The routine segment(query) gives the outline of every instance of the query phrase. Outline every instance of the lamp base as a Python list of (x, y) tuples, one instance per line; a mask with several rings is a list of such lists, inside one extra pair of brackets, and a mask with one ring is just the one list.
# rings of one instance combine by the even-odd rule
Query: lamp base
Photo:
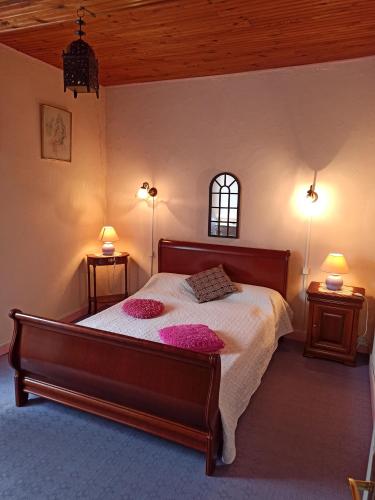
[(329, 275), (326, 279), (326, 285), (327, 289), (334, 291), (338, 291), (342, 289), (343, 284), (343, 280), (341, 275), (337, 274), (331, 274), (333, 275)]
[(105, 256), (113, 256), (115, 252), (115, 248), (112, 242), (104, 242), (103, 246), (102, 247), (102, 254)]

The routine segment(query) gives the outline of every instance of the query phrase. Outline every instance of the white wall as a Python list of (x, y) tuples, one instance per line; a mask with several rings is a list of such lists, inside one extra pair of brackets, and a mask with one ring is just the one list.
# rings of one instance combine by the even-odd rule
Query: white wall
[[(27, 312), (58, 318), (68, 314), (86, 305), (86, 275), (83, 260), (86, 253), (97, 247), (96, 237), (105, 219), (105, 132), (104, 128), (105, 96), (103, 91), (99, 101), (92, 95), (82, 95), (75, 101), (71, 93), (64, 94), (61, 71), (0, 44), (0, 268), (0, 348), (10, 340), (12, 324), (7, 315), (10, 308), (17, 307)], [(71, 163), (40, 159), (40, 124), (39, 107), (40, 103), (64, 107), (73, 113), (73, 139)]]
[[(131, 284), (133, 291), (146, 281), (149, 270), (151, 209), (146, 202), (135, 199), (136, 188), (146, 179), (159, 189), (156, 213), (156, 240), (161, 237), (212, 242), (219, 240), (207, 237), (208, 183), (217, 172), (228, 170), (239, 176), (242, 187), (240, 239), (236, 241), (220, 240), (224, 243), (292, 250), (288, 296), (296, 314), (296, 328), (302, 328), (303, 306), (301, 290), (301, 273), (307, 222), (295, 205), (296, 192), (301, 189), (306, 191), (313, 178), (313, 169), (319, 170), (317, 187), (323, 212), (313, 220), (311, 251), (311, 279), (325, 279), (318, 267), (326, 254), (332, 251), (342, 251), (346, 256), (352, 271), (344, 281), (366, 287), (368, 295), (373, 296), (375, 289), (375, 200), (374, 193), (375, 123), (375, 57), (358, 60), (224, 76), (107, 88), (108, 218), (120, 234), (122, 246), (130, 251), (134, 260), (131, 271)], [(372, 315), (369, 324), (373, 328)]]

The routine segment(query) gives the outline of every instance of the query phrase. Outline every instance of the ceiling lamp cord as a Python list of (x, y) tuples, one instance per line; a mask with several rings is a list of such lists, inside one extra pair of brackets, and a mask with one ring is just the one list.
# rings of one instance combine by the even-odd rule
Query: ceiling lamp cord
[(84, 20), (83, 19), (85, 12), (84, 13), (84, 8), (81, 7), (81, 8), (77, 10), (77, 13), (78, 19), (74, 22), (79, 25), (79, 28), (76, 32), (75, 30), (75, 34), (79, 35), (79, 38), (82, 39), (82, 35), (83, 37), (86, 33), (82, 30), (82, 26), (83, 26), (86, 24)]

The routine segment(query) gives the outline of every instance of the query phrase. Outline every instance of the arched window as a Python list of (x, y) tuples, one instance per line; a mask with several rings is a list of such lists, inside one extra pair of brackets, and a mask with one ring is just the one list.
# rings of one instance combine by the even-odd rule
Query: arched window
[(240, 187), (239, 179), (232, 174), (225, 172), (217, 175), (211, 180), (209, 191), (209, 209), (208, 236), (230, 238), (238, 238), (239, 228)]

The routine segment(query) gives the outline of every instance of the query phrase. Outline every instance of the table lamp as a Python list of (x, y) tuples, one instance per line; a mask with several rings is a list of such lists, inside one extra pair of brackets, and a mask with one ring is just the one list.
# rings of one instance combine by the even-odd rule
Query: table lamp
[(99, 240), (104, 242), (103, 243), (102, 250), (102, 254), (105, 256), (110, 256), (114, 255), (115, 249), (113, 242), (120, 240), (115, 230), (112, 226), (103, 226), (103, 227), (100, 232), (99, 236)]
[(338, 291), (342, 289), (343, 284), (343, 280), (341, 274), (345, 274), (349, 272), (349, 268), (347, 264), (346, 260), (343, 254), (339, 253), (330, 253), (326, 258), (321, 266), (321, 270), (329, 274), (326, 279), (326, 286), (328, 290)]

